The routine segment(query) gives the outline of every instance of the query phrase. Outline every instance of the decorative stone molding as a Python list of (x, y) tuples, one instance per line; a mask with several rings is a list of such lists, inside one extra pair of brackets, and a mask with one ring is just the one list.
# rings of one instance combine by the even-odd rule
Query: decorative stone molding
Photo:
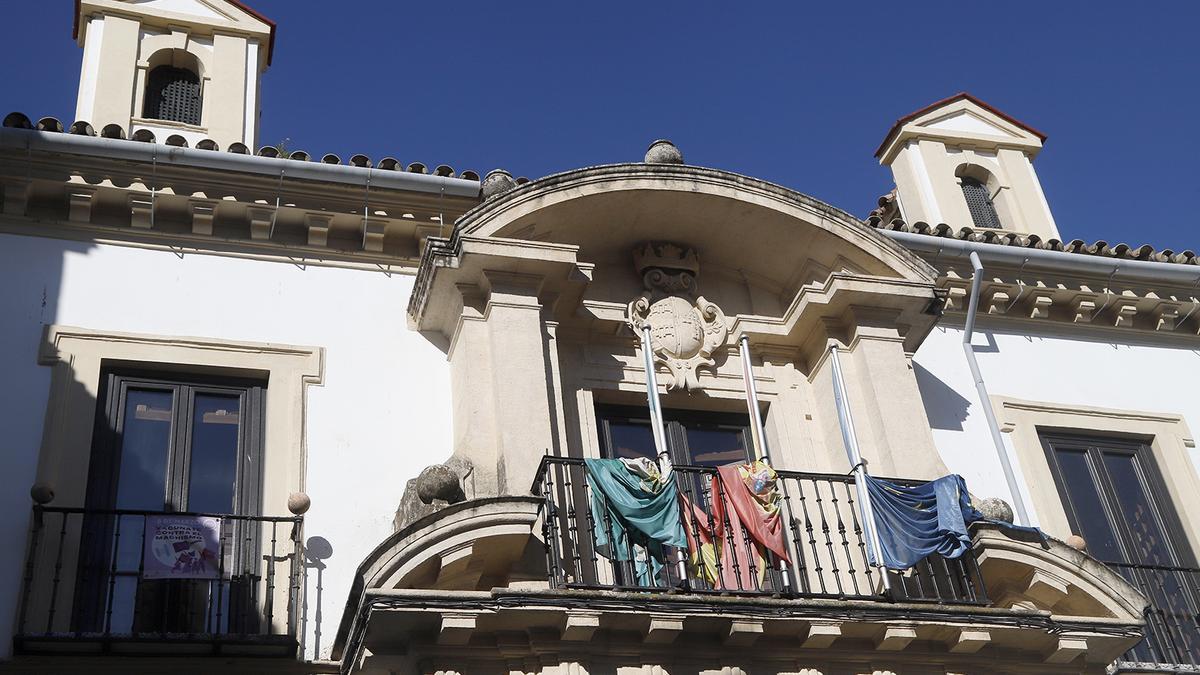
[(1136, 623), (1140, 621), (1146, 601), (1137, 590), (1114, 571), (1089, 556), (1056, 539), (1049, 539), (1045, 548), (1014, 539), (997, 526), (975, 524), (973, 528), (976, 557), (990, 597), (997, 607), (1045, 611), (1061, 617), (1102, 617)]
[[(520, 562), (526, 546), (533, 536), (541, 499), (533, 497), (492, 497), (461, 502), (446, 506), (403, 527), (382, 543), (369, 555), (360, 568), (364, 588), (390, 588), (419, 586), (453, 588), (474, 588), (474, 584), (489, 574), (504, 570), (518, 577), (531, 571), (523, 569)], [(536, 574), (544, 576), (544, 570), (539, 569)]]
[[(1194, 337), (1200, 330), (1200, 271), (1195, 285), (1190, 288), (1175, 288), (1146, 285), (1113, 284), (1107, 288), (1103, 279), (1087, 279), (1051, 274), (1039, 269), (1015, 269), (995, 265), (987, 267), (980, 291), (979, 314), (997, 322), (1032, 322), (1081, 326), (1086, 326), (1102, 334), (1115, 329), (1182, 338)], [(968, 310), (972, 271), (959, 261), (933, 260), (941, 266), (938, 287), (949, 295), (943, 310), (949, 315), (962, 315)], [(1034, 330), (1047, 330), (1044, 325)]]

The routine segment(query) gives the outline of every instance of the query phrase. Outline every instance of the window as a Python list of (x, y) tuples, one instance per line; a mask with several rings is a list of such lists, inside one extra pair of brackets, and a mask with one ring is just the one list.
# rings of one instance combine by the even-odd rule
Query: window
[(964, 175), (960, 180), (960, 185), (975, 227), (980, 228), (1002, 228), (1001, 223), (995, 207), (986, 185), (977, 179)]
[(1149, 447), (1145, 443), (1118, 439), (1053, 433), (1040, 436), (1072, 529), (1086, 539), (1089, 553), (1107, 563), (1147, 595), (1152, 603), (1147, 615), (1147, 639), (1131, 652), (1135, 661), (1166, 663), (1197, 663), (1200, 656), (1200, 594), (1196, 587), (1196, 562)]
[[(664, 410), (664, 425), (672, 462), (676, 464), (713, 467), (731, 463), (748, 461), (751, 457), (749, 450), (752, 444), (748, 416), (744, 415), (673, 410)], [(656, 455), (648, 410), (634, 407), (602, 406), (597, 409), (601, 430), (601, 440), (605, 456), (615, 458), (647, 457), (654, 459)]]
[[(150, 580), (140, 578), (147, 513), (172, 512), (249, 516), (258, 515), (264, 390), (262, 383), (233, 379), (168, 377), (128, 371), (103, 370), (88, 481), (75, 620), (77, 630), (116, 633), (176, 632), (197, 633), (229, 631), (234, 607), (249, 601), (247, 593), (252, 592), (256, 541), (249, 522), (230, 518), (223, 521), (222, 544), (230, 581)], [(210, 602), (214, 592), (223, 595), (219, 603)], [(223, 614), (208, 616), (212, 609)]]
[(167, 65), (154, 67), (148, 74), (143, 111), (143, 118), (173, 121), (198, 126), (201, 122), (201, 101), (200, 82), (197, 74), (189, 69)]

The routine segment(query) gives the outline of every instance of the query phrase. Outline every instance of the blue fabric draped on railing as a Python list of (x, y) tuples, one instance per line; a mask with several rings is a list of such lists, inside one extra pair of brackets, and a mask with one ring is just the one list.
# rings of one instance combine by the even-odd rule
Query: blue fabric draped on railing
[[(959, 558), (972, 547), (967, 527), (977, 520), (989, 521), (971, 503), (964, 479), (958, 475), (950, 475), (917, 485), (901, 485), (866, 475), (866, 479), (884, 564), (890, 570), (905, 570), (913, 567), (933, 553), (949, 559)], [(997, 522), (1006, 528), (1043, 535), (1038, 529)], [(877, 558), (872, 551), (871, 562), (877, 564)]]

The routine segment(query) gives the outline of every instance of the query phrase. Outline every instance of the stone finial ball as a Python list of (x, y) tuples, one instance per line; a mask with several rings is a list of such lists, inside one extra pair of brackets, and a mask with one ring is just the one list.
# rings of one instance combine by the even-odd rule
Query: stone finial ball
[(510, 173), (502, 169), (494, 169), (487, 173), (481, 182), (482, 194), (485, 199), (498, 195), (511, 189), (517, 185)]
[(430, 504), (436, 500), (444, 501), (452, 504), (463, 501), (463, 492), (459, 475), (451, 468), (443, 464), (438, 464), (427, 467), (418, 475), (416, 485), (418, 497), (423, 504)]
[(645, 154), (644, 163), (683, 164), (684, 160), (681, 151), (669, 140), (661, 139), (655, 141), (650, 145)]
[(1065, 543), (1072, 548), (1082, 552), (1086, 551), (1087, 545), (1086, 540), (1078, 534), (1072, 534), (1067, 538)]
[(295, 515), (303, 515), (308, 511), (311, 505), (311, 498), (305, 493), (297, 492), (289, 494), (287, 505), (290, 512)]
[(33, 501), (40, 505), (44, 505), (53, 501), (55, 494), (53, 490), (50, 486), (43, 483), (35, 483), (30, 490), (30, 495)]
[(987, 518), (991, 520), (1013, 523), (1014, 514), (1012, 507), (1005, 501), (999, 498), (992, 497), (981, 500), (978, 507), (980, 512)]

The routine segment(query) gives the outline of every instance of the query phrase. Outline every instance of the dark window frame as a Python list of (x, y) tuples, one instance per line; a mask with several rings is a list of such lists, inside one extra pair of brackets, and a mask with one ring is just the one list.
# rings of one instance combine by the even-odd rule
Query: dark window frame
[(1116, 541), (1124, 560), (1102, 561), (1123, 564), (1143, 564), (1131, 555), (1135, 539), (1129, 528), (1110, 476), (1102, 461), (1105, 454), (1118, 454), (1133, 457), (1141, 484), (1152, 503), (1153, 514), (1165, 536), (1165, 544), (1177, 566), (1196, 567), (1196, 557), (1150, 445), (1151, 440), (1136, 438), (1083, 433), (1073, 430), (1045, 429), (1039, 427), (1037, 431), (1072, 531), (1082, 532), (1080, 515), (1068, 492), (1056, 445), (1068, 445), (1074, 448), (1083, 448), (1092, 478), (1098, 489), (1105, 514), (1116, 533)]
[[(197, 393), (237, 394), (244, 422), (239, 425), (237, 468), (235, 476), (235, 499), (228, 513), (214, 513), (210, 515), (261, 515), (267, 381), (248, 377), (190, 373), (168, 363), (155, 370), (143, 364), (133, 366), (102, 363), (101, 378), (89, 464), (85, 508), (99, 512), (85, 513), (78, 565), (80, 570), (92, 569), (97, 561), (106, 566), (115, 554), (113, 547), (114, 528), (117, 518), (104, 512), (114, 509), (119, 477), (126, 394), (132, 388), (172, 391), (172, 425), (162, 513), (191, 512), (177, 507), (187, 503), (187, 488), (191, 464), (191, 436), (194, 398)], [(95, 631), (104, 621), (104, 606), (108, 589), (94, 578), (89, 581), (86, 570), (76, 583), (72, 622), (76, 630)], [(236, 543), (227, 570), (231, 579), (253, 573), (260, 554), (260, 543), (252, 522), (235, 521), (228, 524), (230, 541)]]
[(236, 500), (230, 515), (261, 515), (266, 382), (248, 377), (192, 374), (142, 368), (102, 367), (100, 394), (91, 453), (86, 502), (87, 508), (110, 509), (114, 507), (119, 471), (125, 395), (132, 388), (173, 391), (171, 446), (168, 455), (167, 478), (164, 495), (164, 512), (187, 511), (187, 488), (191, 462), (192, 403), (196, 394), (237, 395), (245, 423), (239, 427), (237, 473), (235, 479)]
[[(747, 454), (746, 462), (754, 459), (753, 437), (750, 426), (751, 422), (748, 414), (664, 408), (663, 413), (666, 438), (672, 463), (679, 465), (690, 465), (691, 461), (686, 432), (688, 427), (714, 427), (737, 430)], [(632, 421), (650, 423), (649, 409), (643, 407), (606, 404), (598, 404), (595, 408), (600, 440), (602, 457), (613, 458), (613, 444), (610, 427), (612, 421)]]

